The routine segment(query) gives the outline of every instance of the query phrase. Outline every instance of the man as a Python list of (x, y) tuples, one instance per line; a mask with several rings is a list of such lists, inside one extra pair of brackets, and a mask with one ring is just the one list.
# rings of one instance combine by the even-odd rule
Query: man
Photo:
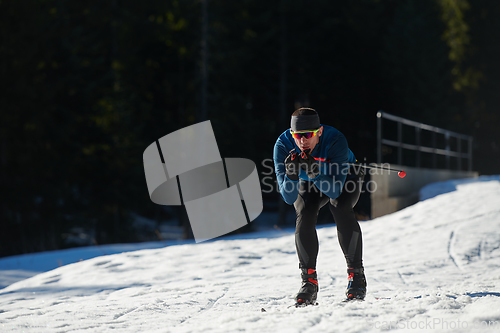
[(280, 193), (287, 204), (293, 204), (296, 211), (296, 225), (295, 240), (302, 280), (302, 285), (295, 298), (297, 305), (314, 304), (317, 298), (318, 286), (316, 264), (319, 246), (316, 230), (317, 217), (320, 209), (327, 204), (334, 218), (337, 228), (338, 239), (347, 262), (348, 282), (346, 293), (347, 299), (364, 299), (366, 292), (366, 282), (362, 260), (362, 239), (361, 230), (353, 209), (359, 198), (364, 174), (362, 167), (357, 173), (349, 164), (356, 161), (354, 155), (349, 149), (344, 135), (335, 128), (321, 124), (317, 112), (310, 108), (300, 108), (293, 113), (291, 119), (291, 127), (281, 134), (274, 147), (274, 162)]

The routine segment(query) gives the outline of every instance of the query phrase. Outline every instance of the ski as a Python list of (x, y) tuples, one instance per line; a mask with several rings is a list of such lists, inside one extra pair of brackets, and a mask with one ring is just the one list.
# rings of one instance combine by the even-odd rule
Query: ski
[(347, 298), (342, 301), (343, 303), (356, 302), (360, 302), (364, 301), (364, 299), (358, 298)]
[(365, 301), (363, 296), (356, 296), (353, 294), (348, 294), (345, 299), (343, 299), (340, 303), (340, 305), (344, 305), (348, 303), (356, 303)]
[[(310, 302), (297, 302), (293, 304), (286, 307), (286, 309), (293, 308), (291, 307), (299, 308), (303, 308), (309, 306), (317, 306), (320, 304), (317, 302), (312, 303)], [(267, 312), (269, 311), (265, 308), (261, 308), (260, 311), (263, 312)]]
[(316, 306), (320, 304), (316, 302), (304, 301), (302, 302), (296, 302), (296, 303), (289, 306), (287, 307), (289, 308), (294, 307), (298, 308), (302, 308), (308, 306)]

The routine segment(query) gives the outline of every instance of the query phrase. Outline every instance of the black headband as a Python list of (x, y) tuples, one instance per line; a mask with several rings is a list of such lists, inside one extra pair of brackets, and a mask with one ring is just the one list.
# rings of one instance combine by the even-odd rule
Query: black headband
[(291, 130), (294, 132), (308, 130), (314, 130), (320, 128), (320, 120), (318, 115), (317, 114), (315, 115), (308, 115), (292, 116), (291, 119)]

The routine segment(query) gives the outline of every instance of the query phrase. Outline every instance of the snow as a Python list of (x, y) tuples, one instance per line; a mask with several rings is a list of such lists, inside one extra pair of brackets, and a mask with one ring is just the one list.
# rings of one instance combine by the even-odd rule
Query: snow
[(0, 261), (0, 273), (26, 269), (29, 262), (50, 261), (50, 265), (42, 262), (39, 269), (53, 269), (14, 283), (0, 290), (0, 332), (7, 332), (156, 332), (366, 332), (393, 331), (500, 332), (500, 176), (432, 184), (422, 190), (422, 197), (427, 199), (396, 213), (361, 223), (364, 241), (364, 261), (368, 287), (367, 299), (363, 302), (342, 303), (347, 279), (345, 263), (333, 225), (319, 229), (320, 247), (317, 270), (319, 283), (318, 306), (302, 308), (289, 308), (300, 285), (300, 273), (295, 251), (293, 230), (228, 238), (197, 244), (190, 243), (175, 245), (149, 244), (150, 248), (126, 252), (104, 255), (58, 267), (56, 257), (65, 262), (78, 257), (86, 259), (85, 248), (51, 254), (52, 259), (41, 254), (17, 258), (18, 267), (3, 268), (4, 259)]
[(100, 256), (139, 250), (143, 249), (160, 248), (170, 245), (185, 243), (194, 243), (194, 241), (167, 241), (165, 242), (148, 242), (133, 244), (121, 244), (97, 246), (92, 246), (55, 251), (13, 256), (4, 258), (0, 258), (0, 288), (3, 288), (13, 283), (56, 268), (62, 266)]

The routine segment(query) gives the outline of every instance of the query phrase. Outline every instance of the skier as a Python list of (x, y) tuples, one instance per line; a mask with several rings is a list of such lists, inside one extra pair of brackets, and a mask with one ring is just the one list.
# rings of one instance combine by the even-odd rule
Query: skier
[(354, 154), (350, 150), (343, 134), (333, 127), (321, 124), (317, 112), (310, 108), (300, 108), (293, 113), (291, 119), (291, 127), (279, 136), (274, 147), (274, 162), (277, 179), (281, 196), (287, 204), (293, 204), (296, 212), (296, 221), (295, 242), (301, 271), (302, 285), (295, 298), (297, 306), (302, 305), (315, 304), (319, 288), (317, 279), (316, 264), (319, 247), (316, 229), (317, 217), (320, 209), (327, 204), (334, 218), (337, 228), (338, 239), (347, 262), (348, 284), (346, 292), (347, 300), (364, 299), (366, 292), (366, 282), (362, 260), (362, 236), (360, 227), (354, 213), (353, 208), (358, 201), (364, 176), (364, 168), (357, 170), (347, 164), (356, 162)]

